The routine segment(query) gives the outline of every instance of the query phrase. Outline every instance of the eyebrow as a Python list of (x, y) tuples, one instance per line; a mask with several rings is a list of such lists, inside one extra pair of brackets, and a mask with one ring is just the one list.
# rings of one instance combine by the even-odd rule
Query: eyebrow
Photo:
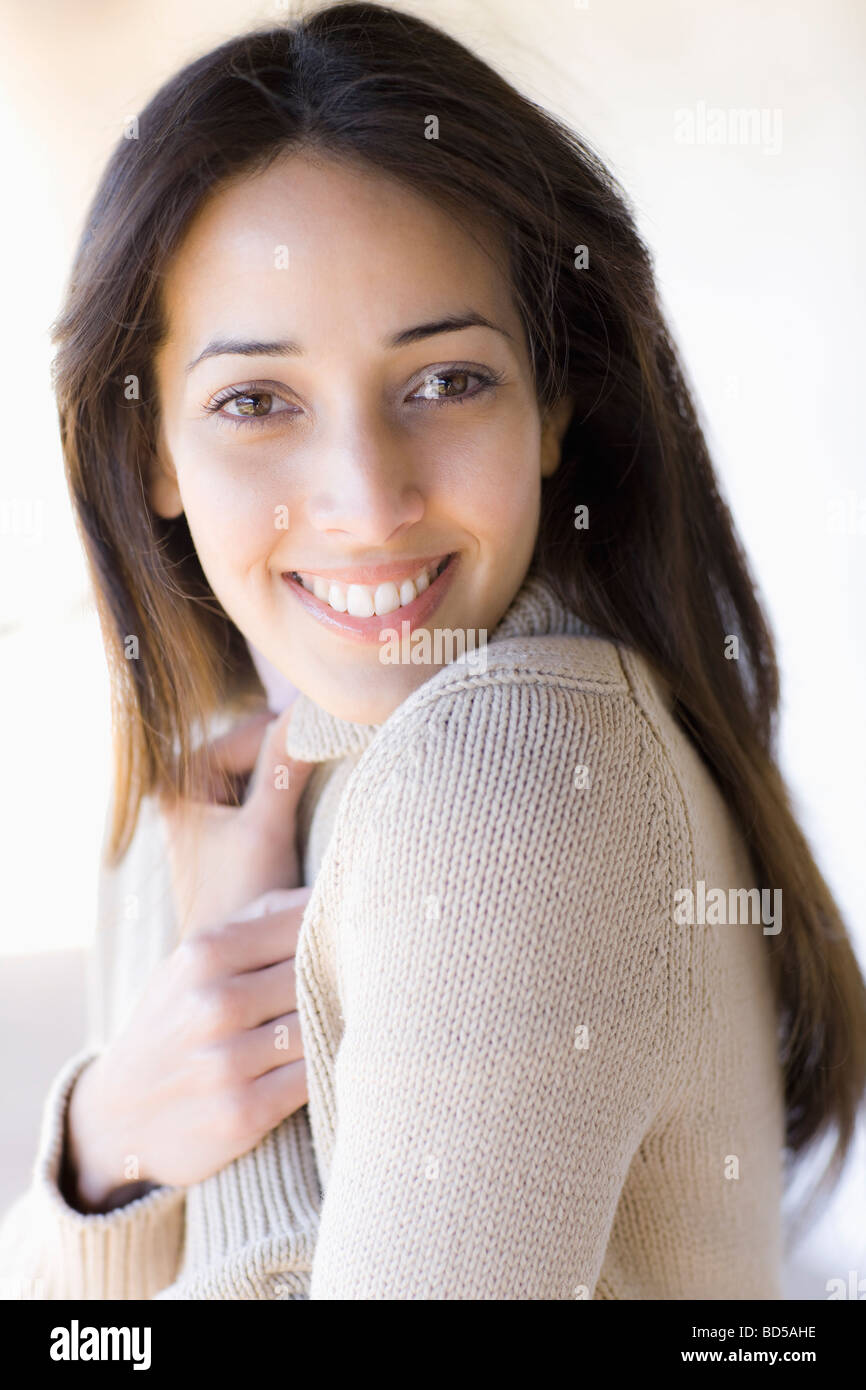
[[(485, 327), (502, 335), (513, 341), (513, 335), (480, 313), (472, 312), (451, 315), (404, 329), (384, 339), (383, 347), (394, 350), (436, 335), (463, 330), (472, 327)], [(298, 343), (291, 340), (267, 341), (217, 338), (211, 341), (186, 367), (187, 374), (205, 359), (221, 355), (256, 356), (277, 356), (282, 357), (303, 355), (305, 349)]]

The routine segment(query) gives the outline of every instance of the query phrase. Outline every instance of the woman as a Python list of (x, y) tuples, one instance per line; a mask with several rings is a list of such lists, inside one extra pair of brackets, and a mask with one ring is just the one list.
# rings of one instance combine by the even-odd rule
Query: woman
[[(829, 1181), (840, 1171), (866, 1084), (866, 991), (837, 909), (793, 818), (772, 751), (778, 684), (772, 643), (657, 302), (650, 263), (621, 192), (584, 144), (435, 27), (378, 5), (346, 4), (224, 44), (166, 83), (113, 154), (91, 210), (57, 335), (56, 385), (69, 481), (94, 577), (116, 697), (116, 789), (106, 848), (97, 954), (101, 1015), (49, 1094), (33, 1182), (3, 1226), (4, 1266), (52, 1298), (779, 1298), (785, 1167), (830, 1131), (837, 1137)], [(276, 721), (263, 706), (257, 658), (300, 692)]]

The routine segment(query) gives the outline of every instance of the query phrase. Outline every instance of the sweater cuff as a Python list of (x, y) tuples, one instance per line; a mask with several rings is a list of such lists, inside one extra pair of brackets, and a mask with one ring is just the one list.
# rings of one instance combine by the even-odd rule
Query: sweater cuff
[(186, 1236), (179, 1280), (157, 1297), (193, 1300), (306, 1300), (318, 1225), (321, 1190), (305, 1105), (264, 1136), (257, 1145), (205, 1179), (186, 1188)]
[[(185, 1188), (160, 1185), (125, 1205), (104, 1213), (83, 1214), (69, 1205), (60, 1188), (67, 1110), (71, 1092), (81, 1072), (99, 1053), (89, 1046), (70, 1057), (53, 1080), (46, 1099), (30, 1191), (20, 1200), (20, 1235), (16, 1241), (16, 1254), (21, 1251), (21, 1292), (13, 1297), (59, 1299), (148, 1299), (174, 1278), (183, 1244)], [(35, 1267), (27, 1253), (35, 1244), (39, 1251)]]

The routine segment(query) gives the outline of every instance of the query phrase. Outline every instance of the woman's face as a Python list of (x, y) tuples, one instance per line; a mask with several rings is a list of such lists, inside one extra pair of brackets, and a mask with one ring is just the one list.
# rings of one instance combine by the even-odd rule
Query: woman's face
[[(169, 268), (163, 288), (168, 334), (156, 360), (161, 419), (159, 458), (151, 482), (151, 504), (164, 518), (185, 513), (200, 562), (215, 595), (244, 636), (298, 688), (334, 715), (362, 723), (380, 723), (449, 656), (430, 639), (424, 665), (423, 633), (463, 629), (467, 649), (492, 631), (524, 580), (536, 539), (542, 477), (555, 469), (570, 402), (542, 422), (533, 390), (524, 335), (511, 295), (501, 250), (491, 236), (479, 243), (442, 212), (390, 179), (334, 160), (293, 153), (260, 174), (225, 187), (204, 205)], [(404, 636), (402, 662), (379, 636), (388, 629)]]

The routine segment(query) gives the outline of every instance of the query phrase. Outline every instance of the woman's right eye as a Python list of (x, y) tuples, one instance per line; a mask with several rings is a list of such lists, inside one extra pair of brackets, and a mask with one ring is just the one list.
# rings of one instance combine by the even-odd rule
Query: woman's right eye
[(242, 388), (230, 388), (214, 397), (205, 407), (208, 412), (224, 419), (230, 419), (233, 424), (256, 423), (264, 423), (277, 415), (297, 413), (282, 398), (276, 395), (273, 391), (248, 387)]

